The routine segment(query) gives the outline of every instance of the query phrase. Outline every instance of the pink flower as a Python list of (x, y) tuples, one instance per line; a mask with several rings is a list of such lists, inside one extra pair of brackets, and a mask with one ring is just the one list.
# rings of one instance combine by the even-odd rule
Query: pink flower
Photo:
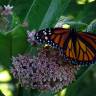
[(4, 5), (4, 11), (3, 9), (2, 15), (9, 16), (7, 15), (12, 15), (12, 12), (13, 6), (7, 5), (8, 6)]
[(34, 37), (34, 36), (36, 32), (37, 31), (33, 30), (30, 32), (28, 29), (27, 34), (28, 38), (27, 41), (32, 45), (36, 45), (37, 43)]
[(47, 48), (40, 49), (38, 55), (36, 57), (32, 57), (28, 55), (18, 55), (18, 56), (13, 58), (13, 62), (12, 63), (14, 67), (13, 66), (11, 70), (12, 72), (14, 77), (19, 80), (20, 84), (25, 87), (30, 87), (34, 89), (45, 90), (49, 90), (53, 92), (56, 92), (60, 90), (64, 87), (67, 86), (72, 83), (75, 79), (75, 75), (80, 67), (78, 65), (74, 65), (67, 63), (69, 62), (64, 62), (63, 58), (62, 57), (60, 53), (59, 55), (59, 51), (51, 48), (49, 47), (45, 47)]

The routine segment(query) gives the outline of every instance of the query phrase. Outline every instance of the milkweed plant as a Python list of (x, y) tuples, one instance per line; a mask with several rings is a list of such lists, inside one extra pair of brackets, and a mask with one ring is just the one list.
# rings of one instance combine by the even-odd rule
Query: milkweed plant
[[(65, 96), (82, 96), (80, 95), (76, 95), (75, 93), (71, 94), (72, 93), (70, 90), (74, 91), (72, 89), (76, 90), (75, 86), (74, 88), (74, 84), (76, 85), (91, 69), (91, 72), (94, 69), (90, 68), (90, 65), (85, 65), (85, 66), (77, 64), (76, 65), (72, 64), (69, 62), (64, 60), (63, 56), (59, 50), (50, 46), (47, 44), (41, 44), (36, 41), (34, 37), (37, 31), (46, 28), (51, 27), (55, 28), (57, 27), (68, 28), (71, 26), (76, 28), (77, 30), (89, 32), (89, 31), (96, 32), (96, 18), (87, 23), (82, 20), (79, 20), (80, 18), (79, 16), (81, 16), (85, 15), (87, 9), (85, 7), (85, 13), (80, 13), (80, 15), (75, 14), (77, 13), (79, 14), (78, 10), (80, 11), (79, 7), (75, 13), (74, 12), (69, 10), (70, 6), (70, 5), (73, 1), (73, 5), (75, 1), (69, 0), (67, 1), (63, 0), (57, 1), (59, 0), (48, 0), (48, 2), (43, 0), (28, 0), (30, 1), (25, 0), (24, 2), (26, 3), (25, 5), (26, 8), (22, 7), (19, 1), (15, 1), (9, 0), (13, 2), (12, 3), (5, 5), (0, 0), (1, 5), (0, 6), (0, 39), (3, 39), (1, 40), (0, 41), (1, 45), (0, 46), (0, 54), (2, 54), (2, 56), (0, 56), (0, 66), (3, 65), (5, 69), (9, 71), (10, 75), (13, 79), (10, 81), (13, 86), (12, 92), (13, 96)], [(62, 95), (62, 90), (66, 89), (69, 88), (68, 95)], [(68, 9), (71, 15), (72, 13), (77, 15), (77, 17), (75, 21), (75, 17), (69, 16), (65, 14), (69, 13), (67, 11)], [(5, 96), (5, 93), (1, 90), (2, 94), (2, 96)], [(96, 64), (92, 64), (93, 67)], [(28, 4), (30, 5), (30, 7), (29, 8)], [(32, 5), (29, 4), (30, 3), (32, 3)], [(75, 4), (72, 8), (75, 6), (76, 8)], [(88, 5), (86, 6), (90, 6), (92, 5)], [(94, 72), (95, 75), (96, 71), (94, 71), (95, 73)], [(85, 0), (88, 3), (86, 4), (90, 4)], [(79, 1), (81, 0), (76, 0)]]

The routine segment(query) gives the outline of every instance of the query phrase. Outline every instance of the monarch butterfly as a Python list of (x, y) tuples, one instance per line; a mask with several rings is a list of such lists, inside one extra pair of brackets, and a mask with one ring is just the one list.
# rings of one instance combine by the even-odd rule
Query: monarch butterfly
[(68, 61), (72, 64), (91, 64), (95, 62), (96, 60), (96, 34), (91, 33), (87, 32), (76, 32), (76, 30), (75, 29), (71, 29), (70, 27), (70, 29), (58, 28), (47, 28), (42, 30), (41, 30), (37, 32), (36, 31), (35, 37), (36, 41), (40, 43), (45, 43), (49, 45), (50, 45), (55, 48), (60, 49), (60, 50), (63, 54), (64, 56), (64, 60)]

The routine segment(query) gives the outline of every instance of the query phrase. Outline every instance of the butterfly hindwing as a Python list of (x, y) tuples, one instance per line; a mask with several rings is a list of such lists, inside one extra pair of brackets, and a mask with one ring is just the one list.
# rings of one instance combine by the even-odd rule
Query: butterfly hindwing
[(86, 64), (90, 64), (94, 62), (95, 60), (96, 62), (96, 41), (95, 42), (94, 38), (96, 39), (96, 38), (95, 36), (92, 40), (92, 36), (90, 34), (89, 36), (91, 36), (91, 38), (87, 37), (89, 38), (83, 38), (87, 36), (84, 32), (84, 35), (82, 36), (81, 34), (77, 33), (76, 32), (77, 35), (75, 44), (74, 45), (74, 40), (71, 39), (75, 37), (72, 37), (71, 35), (70, 39), (67, 44), (67, 47), (64, 51), (65, 56), (68, 60), (69, 61), (73, 64), (83, 64), (81, 65)]

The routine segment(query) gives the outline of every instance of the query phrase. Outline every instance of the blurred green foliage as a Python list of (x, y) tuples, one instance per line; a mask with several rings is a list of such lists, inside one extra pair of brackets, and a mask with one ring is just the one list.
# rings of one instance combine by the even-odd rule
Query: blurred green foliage
[[(78, 26), (79, 30), (86, 30), (91, 31), (95, 33), (96, 31), (96, 0), (46, 0), (48, 1), (44, 0), (0, 0), (0, 6), (7, 5), (9, 4), (14, 6), (13, 11), (12, 20), (8, 19), (10, 23), (10, 28), (7, 30), (6, 28), (7, 24), (5, 19), (0, 17), (0, 29), (1, 31), (3, 27), (3, 31), (0, 32), (0, 73), (3, 65), (3, 69), (8, 71), (10, 75), (13, 78), (9, 81), (5, 83), (12, 84), (13, 88), (14, 89), (10, 90), (13, 94), (13, 96), (90, 96), (96, 96), (96, 66), (95, 64), (91, 66), (87, 67), (82, 67), (80, 71), (78, 72), (77, 76), (77, 80), (72, 84), (66, 88), (66, 90), (65, 95), (64, 94), (62, 95), (61, 92), (58, 93), (54, 95), (49, 92), (47, 92), (43, 93), (37, 90), (33, 90), (31, 89), (27, 90), (19, 86), (16, 86), (16, 82), (10, 73), (11, 59), (11, 57), (16, 55), (19, 53), (24, 53), (29, 50), (28, 49), (30, 50), (29, 46), (30, 46), (28, 42), (27, 41), (26, 30), (31, 29), (29, 30), (37, 29), (35, 30), (48, 27), (54, 27), (61, 15), (65, 17), (64, 21), (67, 21), (64, 23), (67, 23), (71, 25), (73, 24)], [(25, 31), (25, 28), (21, 25), (25, 22), (28, 23), (28, 27)], [(5, 94), (2, 90), (2, 93), (0, 90), (0, 96), (4, 96), (3, 93)], [(33, 50), (37, 50), (33, 47), (32, 48)], [(4, 83), (2, 82), (0, 82), (0, 85)], [(10, 95), (5, 95), (8, 96)], [(5, 29), (5, 33), (4, 31)]]
[(0, 96), (4, 96), (4, 95), (0, 90)]

